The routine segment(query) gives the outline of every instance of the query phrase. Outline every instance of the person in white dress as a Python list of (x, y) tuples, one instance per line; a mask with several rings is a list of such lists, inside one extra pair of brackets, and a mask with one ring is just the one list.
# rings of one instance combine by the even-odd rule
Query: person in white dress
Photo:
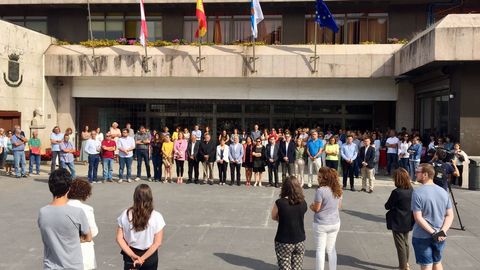
[[(91, 195), (91, 191), (92, 189), (90, 184), (87, 180), (77, 179), (72, 182), (68, 195), (69, 200), (67, 204), (71, 206), (77, 207), (82, 209), (86, 216), (89, 224), (91, 233), (93, 238), (98, 234), (98, 228), (95, 221), (94, 208), (84, 203)], [(94, 248), (94, 241), (92, 240), (91, 242), (87, 242), (81, 243), (82, 254), (83, 260), (84, 270), (96, 269), (97, 267), (96, 260)]]

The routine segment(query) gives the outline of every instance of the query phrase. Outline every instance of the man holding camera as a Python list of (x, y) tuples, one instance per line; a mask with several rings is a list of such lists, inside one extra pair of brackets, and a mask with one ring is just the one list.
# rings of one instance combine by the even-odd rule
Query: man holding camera
[(459, 176), (459, 171), (456, 165), (456, 161), (452, 159), (447, 158), (447, 151), (444, 149), (436, 149), (434, 156), (430, 163), (433, 165), (435, 173), (433, 178), (433, 182), (443, 188), (448, 192), (449, 183), (453, 177)]
[(441, 261), (447, 235), (447, 233), (453, 221), (453, 211), (451, 201), (447, 192), (433, 182), (435, 171), (432, 165), (423, 163), (415, 170), (417, 181), (422, 182), (422, 186), (414, 190), (412, 197), (412, 209), (415, 221), (413, 232), (412, 242), (415, 252), (416, 262), (420, 265), (422, 270), (442, 270), (443, 268)]

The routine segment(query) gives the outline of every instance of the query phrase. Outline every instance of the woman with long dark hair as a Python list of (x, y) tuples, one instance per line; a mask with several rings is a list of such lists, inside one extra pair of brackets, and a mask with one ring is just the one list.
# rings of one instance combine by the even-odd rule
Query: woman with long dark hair
[(329, 269), (332, 270), (336, 270), (337, 262), (337, 254), (335, 248), (336, 239), (340, 228), (339, 208), (341, 207), (342, 193), (342, 189), (338, 180), (337, 170), (325, 167), (319, 168), (318, 177), (318, 181), (319, 187), (316, 192), (314, 203), (310, 204), (310, 208), (314, 213), (314, 218), (313, 227), (316, 250), (316, 270), (323, 270), (325, 262), (325, 253), (328, 253)]
[(306, 238), (304, 226), (304, 216), (307, 210), (307, 205), (305, 201), (302, 188), (296, 177), (290, 176), (283, 181), (279, 199), (277, 199), (272, 209), (272, 219), (278, 221), (278, 226), (275, 238), (275, 250), (278, 262), (279, 270), (299, 270), (303, 269), (303, 259), (305, 251), (305, 247), (304, 242)]
[(162, 153), (163, 139), (161, 133), (156, 133), (152, 142), (151, 143), (151, 158), (153, 165), (154, 177), (154, 181), (157, 182), (157, 181), (161, 182), (162, 180), (162, 173), (163, 157)]
[(409, 259), (409, 233), (413, 228), (414, 221), (411, 207), (411, 203), (413, 190), (408, 172), (404, 168), (400, 168), (395, 171), (393, 176), (396, 188), (392, 191), (390, 196), (385, 205), (385, 209), (388, 210), (386, 217), (387, 225), (387, 229), (392, 230), (395, 245), (397, 250), (397, 254), (399, 262), (399, 269), (404, 270), (409, 270), (410, 268), (408, 263)]
[(245, 140), (246, 140), (245, 144), (243, 144), (243, 146), (244, 152), (242, 165), (245, 169), (246, 177), (246, 186), (250, 186), (251, 185), (251, 181), (253, 169), (253, 151), (254, 145), (251, 137), (247, 136)]
[(153, 209), (153, 198), (151, 188), (146, 184), (140, 184), (135, 189), (133, 197), (133, 206), (123, 211), (117, 220), (118, 224), (116, 238), (117, 242), (122, 250), (121, 254), (123, 255), (124, 265), (124, 270), (136, 269), (141, 270), (156, 270), (158, 267), (158, 248), (161, 246), (163, 237), (163, 229), (166, 225), (162, 215)]

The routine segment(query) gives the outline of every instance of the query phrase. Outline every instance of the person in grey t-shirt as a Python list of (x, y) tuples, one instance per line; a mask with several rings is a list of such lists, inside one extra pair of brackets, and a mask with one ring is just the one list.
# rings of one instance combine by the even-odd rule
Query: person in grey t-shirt
[(80, 243), (93, 241), (87, 218), (82, 209), (67, 205), (68, 200), (67, 196), (72, 181), (70, 173), (65, 169), (58, 169), (51, 173), (49, 180), (49, 188), (53, 196), (53, 201), (48, 205), (41, 208), (39, 214), (37, 222), (39, 227), (44, 247), (44, 252), (43, 269), (63, 269), (84, 270), (83, 261)]

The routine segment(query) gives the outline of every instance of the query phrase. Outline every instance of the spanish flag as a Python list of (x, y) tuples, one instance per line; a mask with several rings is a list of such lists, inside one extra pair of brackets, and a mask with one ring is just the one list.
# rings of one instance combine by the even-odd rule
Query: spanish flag
[(205, 13), (203, 5), (203, 0), (197, 0), (196, 9), (196, 15), (198, 22), (198, 28), (195, 34), (195, 38), (204, 37), (207, 31), (207, 22)]

